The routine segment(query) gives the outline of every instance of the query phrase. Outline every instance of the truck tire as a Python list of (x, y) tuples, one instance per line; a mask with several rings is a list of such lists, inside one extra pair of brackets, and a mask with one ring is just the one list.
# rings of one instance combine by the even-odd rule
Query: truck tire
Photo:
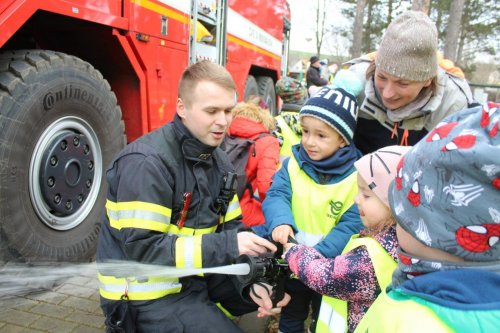
[(105, 179), (105, 169), (113, 157), (125, 144), (124, 127), (116, 97), (101, 74), (88, 63), (78, 58), (57, 52), (38, 50), (0, 52), (0, 226), (1, 238), (6, 241), (8, 253), (3, 257), (33, 261), (45, 260), (58, 261), (88, 261), (94, 258), (106, 198)]
[(258, 96), (259, 94), (259, 92), (257, 82), (253, 75), (249, 75), (246, 80), (244, 94), (244, 101), (247, 101), (250, 96), (255, 95), (253, 96)]
[(274, 81), (269, 77), (263, 76), (259, 76), (261, 77), (257, 77), (257, 83), (258, 87), (259, 95), (265, 101), (268, 106), (272, 116), (277, 116), (278, 112), (276, 104), (276, 97)]

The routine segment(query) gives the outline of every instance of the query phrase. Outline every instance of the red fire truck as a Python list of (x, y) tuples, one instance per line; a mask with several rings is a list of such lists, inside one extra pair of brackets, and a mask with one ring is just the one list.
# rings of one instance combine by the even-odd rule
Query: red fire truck
[(0, 241), (1, 261), (15, 258), (72, 261), (90, 260), (93, 256), (103, 214), (106, 194), (105, 169), (112, 158), (125, 144), (171, 120), (174, 114), (178, 80), (186, 65), (205, 59), (225, 65), (234, 77), (241, 99), (252, 94), (262, 95), (275, 113), (276, 103), (274, 85), (286, 64), (290, 23), (289, 6), (284, 0), (5, 0), (0, 2)]

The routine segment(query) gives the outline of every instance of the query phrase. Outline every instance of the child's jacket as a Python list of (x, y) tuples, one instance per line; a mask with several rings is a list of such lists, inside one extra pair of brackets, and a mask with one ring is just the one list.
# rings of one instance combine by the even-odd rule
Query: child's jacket
[(311, 165), (301, 160), (299, 154), (300, 145), (295, 145), (292, 150), (292, 156), (284, 161), (283, 165), (274, 176), (272, 185), (268, 191), (266, 199), (263, 203), (263, 208), (268, 236), (272, 233), (273, 229), (283, 224), (291, 226), (299, 243), (313, 246), (326, 257), (334, 257), (340, 254), (352, 235), (360, 232), (362, 225), (357, 207), (354, 203), (354, 198), (357, 192), (357, 182), (355, 169), (353, 164), (347, 168), (348, 172), (334, 175), (328, 180), (324, 179)]
[[(318, 293), (347, 301), (347, 324), (348, 332), (353, 332), (360, 320), (381, 291), (370, 255), (365, 246), (360, 246), (334, 258), (326, 258), (310, 247), (299, 245), (291, 248), (286, 254), (286, 259), (292, 272), (296, 273), (302, 282)], [(372, 237), (374, 238), (396, 262), (398, 244), (394, 226)], [(364, 237), (364, 230), (359, 237)], [(320, 313), (324, 311), (323, 304)]]
[(270, 134), (256, 139), (261, 133), (269, 133), (265, 126), (258, 122), (244, 117), (235, 117), (228, 131), (229, 135), (247, 139), (255, 140), (255, 147), (252, 146), (246, 167), (247, 178), (252, 186), (253, 194), (246, 190), (242, 198), (240, 198), (240, 206), (242, 210), (243, 218), (243, 223), (248, 227), (264, 224), (264, 218), (261, 206), (267, 191), (271, 185), (272, 177), (276, 172), (279, 161), (280, 148), (278, 139)]

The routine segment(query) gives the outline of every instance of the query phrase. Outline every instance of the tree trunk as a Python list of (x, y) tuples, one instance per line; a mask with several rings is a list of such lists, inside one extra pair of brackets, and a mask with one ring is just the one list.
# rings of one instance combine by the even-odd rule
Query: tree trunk
[(412, 0), (412, 8), (410, 9), (417, 11), (421, 11), (428, 15), (429, 15), (430, 1), (431, 0)]
[(448, 22), (446, 30), (445, 42), (444, 53), (444, 57), (453, 61), (453, 63), (457, 61), (458, 42), (460, 33), (461, 24), (464, 4), (465, 0), (457, 0), (451, 1), (450, 8), (450, 13)]
[(354, 58), (361, 56), (362, 39), (363, 33), (363, 29), (364, 9), (366, 5), (366, 0), (357, 0), (356, 11), (353, 30), (353, 41), (351, 49), (351, 57)]

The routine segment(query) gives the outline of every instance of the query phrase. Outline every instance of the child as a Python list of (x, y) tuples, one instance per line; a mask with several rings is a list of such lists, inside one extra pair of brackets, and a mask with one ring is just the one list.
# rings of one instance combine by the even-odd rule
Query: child
[(482, 110), (478, 107), (464, 110), (449, 116), (406, 154), (396, 180), (389, 189), (389, 202), (397, 223), (397, 235), (400, 246), (398, 254), (399, 262), (392, 279), (392, 286), (385, 292), (381, 293), (358, 326), (355, 332), (498, 332), (500, 325), (500, 206), (500, 134), (498, 130), (500, 118), (500, 104), (490, 104)]
[[(354, 198), (357, 192), (357, 184), (354, 163), (361, 155), (351, 142), (356, 124), (357, 108), (356, 98), (344, 90), (324, 87), (314, 96), (308, 99), (301, 109), (299, 116), (302, 132), (301, 143), (292, 147), (292, 154), (274, 176), (273, 181), (263, 205), (266, 227), (273, 240), (286, 245), (289, 236), (296, 237), (299, 243), (312, 246), (326, 257), (334, 257), (340, 254), (352, 235), (360, 232), (362, 225), (358, 210), (354, 204)], [(304, 333), (304, 320), (308, 317), (310, 303), (313, 302), (313, 318), (317, 317), (321, 296), (308, 288), (296, 279), (288, 281), (285, 289), (292, 297), (290, 304), (281, 310), (279, 329), (284, 333), (297, 332)]]
[[(308, 286), (317, 292), (332, 297), (323, 297), (316, 332), (353, 332), (359, 321), (380, 292), (384, 288), (390, 283), (392, 273), (396, 266), (396, 251), (397, 245), (395, 227), (395, 222), (391, 214), (387, 198), (389, 184), (395, 177), (397, 165), (403, 155), (409, 148), (400, 146), (389, 146), (363, 157), (355, 163), (358, 174), (358, 193), (355, 200), (358, 207), (364, 228), (359, 235), (354, 235), (340, 255), (334, 258), (326, 258), (312, 247), (287, 243), (285, 257), (291, 270)], [(338, 315), (332, 315), (334, 310)]]
[(261, 109), (254, 100), (244, 103), (238, 103), (233, 110), (233, 120), (228, 130), (229, 135), (241, 138), (255, 140), (255, 144), (250, 147), (251, 151), (249, 155), (245, 170), (247, 175), (247, 179), (250, 185), (250, 190), (246, 190), (240, 200), (240, 205), (242, 210), (243, 222), (246, 227), (251, 227), (264, 224), (264, 217), (262, 212), (261, 203), (265, 198), (272, 181), (272, 177), (276, 171), (279, 160), (279, 151), (280, 149), (278, 139), (270, 134), (262, 135), (269, 132), (275, 128), (274, 119), (267, 109)]

